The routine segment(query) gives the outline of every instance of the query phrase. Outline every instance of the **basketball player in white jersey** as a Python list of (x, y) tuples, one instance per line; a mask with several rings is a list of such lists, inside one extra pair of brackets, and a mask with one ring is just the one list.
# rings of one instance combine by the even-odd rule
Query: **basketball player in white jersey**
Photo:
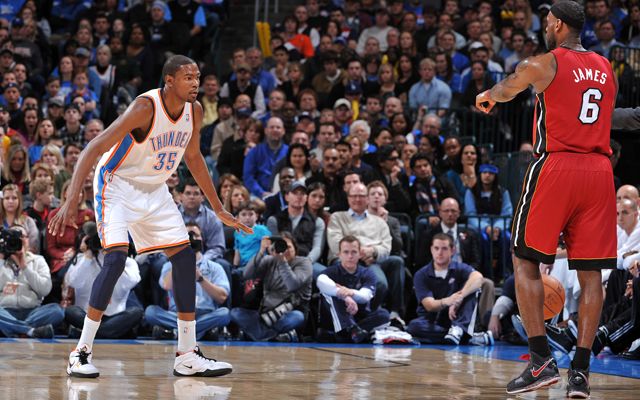
[[(78, 198), (84, 181), (97, 158), (102, 155), (97, 167), (94, 188), (98, 228), (105, 254), (103, 267), (93, 284), (88, 310), (79, 342), (70, 355), (67, 367), (68, 374), (74, 377), (94, 378), (99, 376), (98, 369), (91, 364), (93, 342), (103, 314), (110, 300), (114, 286), (124, 269), (129, 243), (130, 233), (138, 253), (164, 251), (173, 265), (172, 272), (173, 295), (178, 312), (178, 346), (173, 373), (177, 376), (218, 376), (230, 373), (233, 369), (230, 364), (206, 358), (196, 345), (195, 326), (196, 256), (189, 243), (189, 237), (181, 216), (164, 182), (177, 168), (183, 156), (193, 176), (207, 197), (214, 210), (223, 223), (248, 233), (254, 232), (239, 222), (222, 207), (199, 147), (199, 133), (203, 118), (203, 108), (197, 100), (200, 73), (195, 61), (183, 56), (175, 56), (167, 60), (162, 71), (166, 83), (162, 89), (152, 90), (137, 97), (123, 114), (100, 135), (90, 142), (80, 156), (68, 190), (68, 198)], [(67, 202), (49, 224), (49, 233), (63, 235), (67, 221), (75, 225), (77, 210), (74, 202)]]

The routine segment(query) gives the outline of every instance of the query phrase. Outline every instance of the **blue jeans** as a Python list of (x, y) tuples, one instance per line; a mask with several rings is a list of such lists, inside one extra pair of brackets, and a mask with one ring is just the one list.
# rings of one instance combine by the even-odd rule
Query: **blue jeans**
[(250, 310), (238, 307), (231, 310), (230, 314), (231, 318), (250, 339), (254, 341), (267, 341), (274, 338), (281, 333), (287, 332), (293, 329), (301, 330), (304, 326), (305, 320), (304, 314), (300, 311), (296, 310), (292, 311), (276, 322), (273, 328), (267, 328), (262, 322), (258, 311), (254, 310)]
[[(122, 312), (111, 316), (103, 315), (100, 325), (96, 334), (96, 338), (101, 339), (117, 339), (126, 335), (136, 326), (140, 324), (143, 314), (142, 309), (135, 307), (129, 308)], [(82, 308), (72, 305), (67, 308), (66, 317), (67, 322), (77, 328), (82, 329), (84, 324), (86, 313)]]
[(54, 329), (65, 319), (65, 311), (58, 303), (51, 303), (39, 307), (28, 309), (13, 309), (0, 307), (0, 330), (6, 337), (17, 337), (21, 335), (26, 335), (31, 328), (35, 328), (49, 324), (53, 325)]
[(315, 281), (316, 283), (318, 277), (327, 267), (317, 262), (314, 262), (313, 265), (313, 283), (315, 286)]
[[(196, 339), (200, 340), (205, 333), (215, 327), (221, 328), (229, 324), (231, 320), (228, 308), (222, 307), (214, 311), (210, 310), (196, 309), (195, 315), (196, 327)], [(165, 329), (178, 330), (177, 322), (178, 316), (177, 312), (169, 311), (163, 309), (158, 306), (152, 305), (146, 308), (145, 315), (147, 321), (153, 326), (159, 326)]]
[(386, 307), (389, 312), (396, 312), (401, 313), (404, 309), (404, 283), (405, 279), (404, 262), (402, 258), (397, 256), (391, 256), (381, 263), (373, 263), (367, 267), (375, 273), (377, 278), (376, 293), (370, 304), (371, 310), (376, 310), (381, 306), (388, 292), (390, 295)]

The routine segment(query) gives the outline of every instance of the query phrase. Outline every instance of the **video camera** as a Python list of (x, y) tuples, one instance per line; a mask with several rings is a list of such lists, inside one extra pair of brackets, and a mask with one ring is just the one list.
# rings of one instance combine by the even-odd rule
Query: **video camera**
[(82, 229), (79, 234), (76, 241), (76, 252), (80, 252), (80, 246), (83, 240), (86, 236), (86, 242), (87, 250), (91, 250), (94, 255), (97, 255), (102, 248), (102, 244), (97, 230), (97, 226), (95, 222), (89, 221), (84, 224)]
[(22, 238), (23, 232), (19, 229), (9, 229), (0, 227), (0, 252), (6, 257), (11, 255), (23, 249), (23, 245)]

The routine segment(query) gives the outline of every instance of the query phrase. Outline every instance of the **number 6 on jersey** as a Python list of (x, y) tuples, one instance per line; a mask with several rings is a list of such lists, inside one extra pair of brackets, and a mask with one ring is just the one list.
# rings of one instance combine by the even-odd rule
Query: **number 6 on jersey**
[(600, 101), (603, 97), (602, 93), (600, 89), (594, 88), (590, 88), (583, 93), (582, 97), (582, 101), (579, 119), (583, 124), (593, 124), (598, 120), (600, 108), (599, 104), (592, 101)]

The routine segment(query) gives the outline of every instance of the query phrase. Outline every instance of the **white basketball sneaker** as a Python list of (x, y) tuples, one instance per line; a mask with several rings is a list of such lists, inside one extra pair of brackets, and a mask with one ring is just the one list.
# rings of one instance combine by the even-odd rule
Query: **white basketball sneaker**
[(207, 358), (202, 354), (198, 346), (196, 346), (194, 350), (184, 354), (176, 353), (176, 358), (174, 364), (173, 376), (215, 377), (228, 374), (232, 372), (233, 368), (231, 364), (223, 362), (217, 362), (216, 360)]
[(81, 348), (74, 348), (70, 355), (67, 368), (67, 372), (71, 377), (86, 378), (96, 378), (100, 375), (98, 369), (91, 364), (92, 353), (91, 348), (84, 343)]

